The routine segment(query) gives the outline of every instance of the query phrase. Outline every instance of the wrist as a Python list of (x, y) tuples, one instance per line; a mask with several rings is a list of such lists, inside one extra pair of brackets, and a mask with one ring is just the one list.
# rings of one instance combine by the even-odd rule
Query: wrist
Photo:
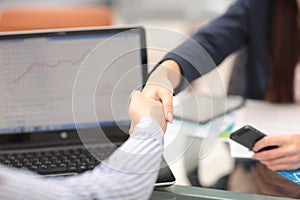
[(163, 131), (164, 132), (165, 132), (167, 123), (165, 118), (164, 115), (163, 110), (159, 107), (153, 107), (150, 113), (151, 117), (157, 122)]
[(161, 135), (158, 137), (162, 137), (163, 135), (163, 131), (161, 126), (157, 120), (152, 116), (148, 115), (149, 116), (144, 116), (137, 124), (134, 129), (132, 136), (137, 136), (141, 134), (147, 133), (148, 137), (149, 136)]
[(161, 63), (160, 67), (162, 70), (162, 72), (172, 85), (173, 87), (174, 88), (178, 86), (181, 80), (181, 70), (178, 64), (173, 60), (166, 60)]

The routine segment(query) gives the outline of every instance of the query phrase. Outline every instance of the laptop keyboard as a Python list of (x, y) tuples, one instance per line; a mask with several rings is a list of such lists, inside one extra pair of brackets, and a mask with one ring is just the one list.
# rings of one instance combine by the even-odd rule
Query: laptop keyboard
[(75, 173), (81, 173), (87, 170), (91, 170), (103, 160), (109, 156), (117, 147), (96, 147), (92, 149), (89, 149), (92, 153), (98, 157), (96, 158), (86, 149), (83, 147), (71, 149), (61, 150), (57, 150), (32, 152), (16, 153), (0, 153), (0, 163), (12, 167), (28, 169), (32, 171), (36, 172), (42, 175), (62, 174)]

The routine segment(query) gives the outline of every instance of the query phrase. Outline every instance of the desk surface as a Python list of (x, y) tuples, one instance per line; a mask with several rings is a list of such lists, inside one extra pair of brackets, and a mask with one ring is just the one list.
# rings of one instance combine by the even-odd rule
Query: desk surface
[(219, 200), (223, 199), (240, 200), (254, 200), (252, 199), (259, 200), (281, 200), (290, 199), (288, 198), (274, 197), (262, 195), (257, 195), (241, 193), (224, 191), (220, 190), (206, 188), (187, 186), (183, 186), (173, 185), (175, 186), (168, 187), (156, 188), (152, 194), (151, 198), (149, 199), (154, 200)]
[[(271, 199), (276, 196), (280, 197), (300, 199), (300, 186), (272, 171), (268, 169), (263, 165), (250, 159), (235, 159), (230, 156), (228, 143), (224, 140), (214, 141), (210, 143), (210, 149), (204, 157), (199, 158), (203, 144), (202, 133), (191, 134), (191, 131), (199, 131), (196, 124), (182, 123), (176, 124), (176, 122), (168, 130), (166, 134), (167, 139), (165, 152), (165, 156), (171, 167), (177, 164), (179, 170), (183, 170), (187, 173), (193, 170), (193, 167), (198, 167), (198, 178), (202, 187), (174, 186), (165, 190), (176, 194), (174, 199), (195, 199), (192, 197), (203, 197), (203, 199), (214, 199), (202, 194), (209, 194), (213, 195), (218, 194), (224, 195), (216, 199), (221, 199), (230, 195), (229, 199), (253, 199), (252, 194), (258, 194), (269, 195)], [(263, 130), (280, 133), (284, 130), (293, 133), (300, 133), (300, 125), (298, 121), (300, 117), (300, 105), (276, 104), (270, 104), (265, 102), (248, 100), (244, 107), (234, 113), (235, 117), (235, 128), (246, 124), (250, 124)], [(204, 176), (215, 176), (215, 182), (208, 184), (203, 184)], [(231, 162), (230, 167), (224, 171), (220, 170)], [(220, 144), (224, 145), (222, 150), (215, 148)], [(195, 196), (184, 195), (195, 191)], [(178, 160), (180, 160), (184, 163), (178, 166)], [(202, 168), (206, 168), (205, 173), (201, 173)], [(174, 171), (176, 178), (178, 178), (178, 172)], [(213, 123), (208, 128), (213, 129)], [(270, 199), (265, 196), (261, 199)], [(221, 189), (221, 193), (220, 190), (210, 190), (213, 189)], [(209, 160), (209, 165), (207, 165), (207, 160)], [(179, 129), (175, 127), (179, 125)], [(182, 191), (178, 193), (175, 191)]]
[(300, 133), (300, 125), (299, 121), (300, 117), (300, 104), (277, 104), (254, 100), (247, 100), (244, 106), (240, 109), (234, 112), (236, 120), (235, 125), (236, 129), (246, 124), (250, 124), (254, 126), (260, 130), (268, 134), (272, 134), (274, 135), (279, 134), (283, 134), (288, 132), (290, 134), (295, 134)]

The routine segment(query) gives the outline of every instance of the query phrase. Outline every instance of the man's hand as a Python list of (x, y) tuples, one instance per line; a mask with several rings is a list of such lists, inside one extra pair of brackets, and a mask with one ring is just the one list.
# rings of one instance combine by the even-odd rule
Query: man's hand
[(141, 92), (137, 91), (133, 91), (131, 95), (130, 100), (129, 113), (132, 121), (131, 122), (131, 127), (129, 132), (131, 133), (136, 124), (144, 117), (149, 116), (153, 117), (160, 125), (164, 133), (166, 131), (167, 125), (167, 121), (165, 120), (162, 105), (162, 103), (153, 99), (145, 97)]

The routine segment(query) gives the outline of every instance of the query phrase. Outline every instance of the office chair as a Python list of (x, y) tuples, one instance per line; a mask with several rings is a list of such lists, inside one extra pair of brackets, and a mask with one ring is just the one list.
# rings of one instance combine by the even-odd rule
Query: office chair
[(85, 27), (92, 26), (107, 26), (112, 24), (112, 11), (108, 7), (102, 6), (89, 6), (85, 7), (52, 7), (48, 8), (44, 7), (21, 7), (9, 8), (5, 9), (1, 12), (0, 21), (0, 31), (14, 31), (27, 30), (57, 28)]

